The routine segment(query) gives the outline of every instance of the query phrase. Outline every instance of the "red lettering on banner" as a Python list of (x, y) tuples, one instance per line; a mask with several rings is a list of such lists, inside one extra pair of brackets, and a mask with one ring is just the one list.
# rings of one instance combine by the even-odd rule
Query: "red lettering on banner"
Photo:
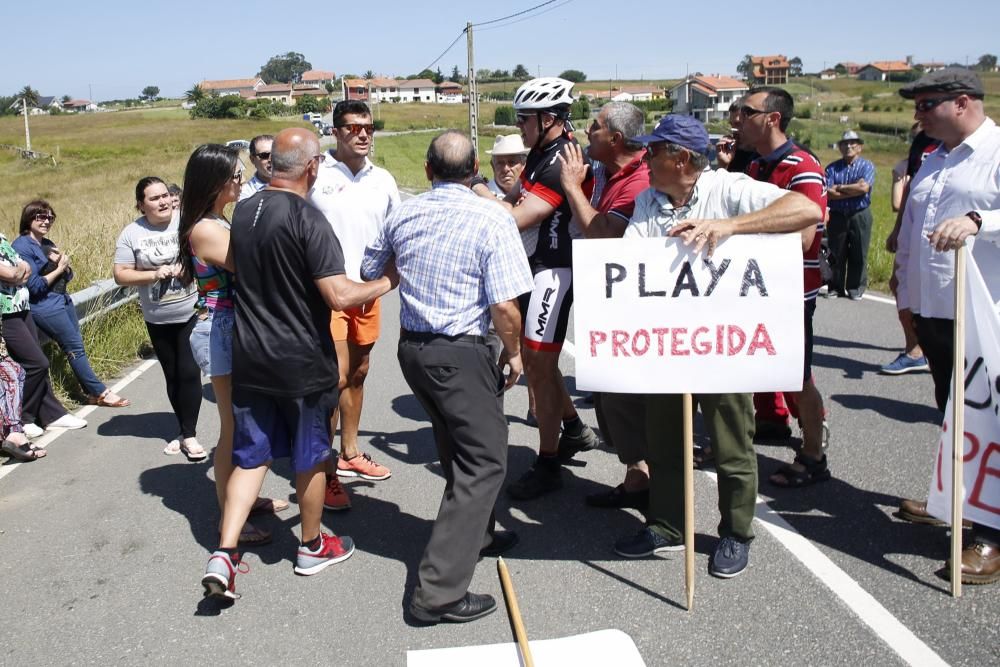
[(653, 328), (652, 331), (657, 337), (657, 345), (658, 355), (662, 357), (665, 352), (665, 347), (664, 340), (669, 331), (669, 328)]
[[(733, 356), (741, 351), (746, 341), (746, 334), (741, 328), (735, 325), (730, 325), (727, 332), (728, 350), (728, 356)], [(734, 335), (739, 342), (734, 343)]]
[(626, 357), (630, 356), (624, 345), (628, 342), (629, 336), (628, 332), (620, 330), (614, 330), (612, 333), (612, 356), (615, 357), (622, 356)]
[(724, 353), (724, 329), (723, 325), (717, 325), (716, 330), (716, 354), (721, 355)]
[[(635, 356), (643, 356), (649, 350), (650, 344), (650, 339), (649, 332), (643, 329), (639, 329), (633, 336), (632, 341), (632, 351)], [(645, 340), (641, 350), (637, 344), (640, 339)]]
[[(994, 514), (1000, 514), (1000, 507), (987, 504), (982, 498), (983, 491), (987, 478), (994, 478), (994, 484), (1000, 483), (1000, 444), (991, 441), (980, 461), (979, 470), (973, 487), (968, 500), (969, 505)], [(995, 452), (998, 456), (997, 467), (990, 467), (990, 459)]]
[(592, 331), (590, 333), (590, 353), (592, 357), (597, 357), (597, 346), (607, 341), (607, 335), (601, 331)]
[[(941, 440), (939, 440), (939, 445), (936, 463), (936, 479), (938, 491), (943, 493), (944, 490), (942, 477), (943, 447), (943, 435)], [(947, 423), (945, 423), (943, 430), (947, 432)]]
[[(942, 426), (942, 435), (939, 444), (935, 469), (935, 474), (938, 492), (943, 492), (944, 488), (942, 474), (944, 443), (944, 439), (949, 429), (949, 422), (945, 421)], [(964, 441), (963, 444), (963, 464), (972, 461), (976, 456), (980, 448), (980, 444), (978, 438), (973, 434), (966, 431), (964, 434), (964, 440), (968, 440), (972, 444), (972, 448), (968, 454), (964, 454)]]
[(690, 350), (679, 348), (684, 343), (679, 337), (687, 333), (687, 328), (673, 328), (671, 335), (671, 354), (675, 356), (686, 356), (690, 354)]
[(747, 355), (751, 356), (760, 348), (764, 349), (768, 355), (773, 356), (776, 354), (773, 344), (764, 324), (760, 322), (757, 326), (747, 350)]
[(966, 431), (964, 434), (965, 439), (972, 443), (972, 449), (968, 454), (964, 454), (964, 442), (963, 445), (963, 462), (967, 463), (975, 459), (978, 454), (980, 447), (979, 439), (973, 434)]
[(711, 353), (712, 349), (712, 343), (707, 340), (698, 340), (699, 335), (708, 333), (709, 329), (703, 326), (695, 329), (692, 335), (691, 343), (693, 351), (698, 355), (705, 355)]

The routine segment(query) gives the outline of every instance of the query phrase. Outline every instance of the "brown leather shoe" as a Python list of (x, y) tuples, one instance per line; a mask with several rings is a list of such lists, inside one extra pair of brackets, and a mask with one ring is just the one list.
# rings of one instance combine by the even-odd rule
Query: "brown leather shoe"
[[(978, 541), (973, 541), (962, 551), (961, 579), (963, 584), (978, 585), (995, 583), (1000, 580), (1000, 547)], [(945, 578), (950, 579), (950, 559), (945, 562), (944, 570)]]
[[(896, 517), (914, 523), (937, 526), (947, 525), (944, 522), (930, 515), (927, 510), (927, 505), (926, 501), (920, 501), (903, 499), (900, 504), (899, 510), (895, 514)], [(971, 522), (963, 519), (963, 527), (967, 528), (971, 526)]]

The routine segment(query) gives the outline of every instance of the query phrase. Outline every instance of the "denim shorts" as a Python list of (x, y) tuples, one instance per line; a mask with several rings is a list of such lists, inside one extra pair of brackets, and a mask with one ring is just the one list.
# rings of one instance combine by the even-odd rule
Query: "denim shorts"
[(230, 309), (213, 311), (209, 310), (206, 317), (198, 319), (190, 336), (190, 342), (193, 355), (203, 374), (212, 377), (230, 375), (232, 371), (232, 354), (234, 321), (234, 311)]

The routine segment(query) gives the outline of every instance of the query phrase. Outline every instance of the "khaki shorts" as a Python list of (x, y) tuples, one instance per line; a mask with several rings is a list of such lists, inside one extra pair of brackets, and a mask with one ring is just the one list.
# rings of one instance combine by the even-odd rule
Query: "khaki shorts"
[(356, 308), (351, 308), (344, 311), (333, 311), (331, 318), (331, 334), (334, 341), (347, 341), (354, 344), (363, 346), (375, 343), (379, 337), (380, 327), (380, 299), (375, 299), (372, 304)]

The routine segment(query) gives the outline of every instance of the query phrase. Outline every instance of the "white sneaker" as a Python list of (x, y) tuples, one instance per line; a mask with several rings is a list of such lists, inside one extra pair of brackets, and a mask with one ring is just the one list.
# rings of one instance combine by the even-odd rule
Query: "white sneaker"
[(72, 429), (79, 429), (87, 426), (87, 421), (85, 420), (70, 414), (66, 414), (61, 417), (47, 426), (47, 429), (57, 428)]
[(24, 434), (29, 438), (36, 438), (40, 437), (44, 434), (44, 430), (40, 427), (33, 423), (28, 424), (23, 424), (23, 430)]

